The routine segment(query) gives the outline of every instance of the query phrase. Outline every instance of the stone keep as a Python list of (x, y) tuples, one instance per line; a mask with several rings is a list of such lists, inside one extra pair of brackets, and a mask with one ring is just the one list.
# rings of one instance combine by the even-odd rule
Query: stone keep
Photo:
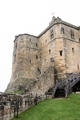
[(64, 21), (62, 21), (58, 16), (57, 18), (53, 17), (51, 23), (50, 21), (49, 25), (40, 35), (36, 36), (31, 35), (27, 34), (21, 34), (15, 37), (14, 44), (13, 58), (12, 69), (12, 74), (11, 79), (6, 91), (15, 91), (19, 89), (21, 87), (26, 89), (30, 92), (32, 93), (32, 92), (36, 93), (43, 94), (47, 91), (54, 86), (56, 78), (58, 80), (64, 80), (67, 76), (68, 74), (73, 73), (78, 73), (80, 70), (80, 27), (78, 27)]

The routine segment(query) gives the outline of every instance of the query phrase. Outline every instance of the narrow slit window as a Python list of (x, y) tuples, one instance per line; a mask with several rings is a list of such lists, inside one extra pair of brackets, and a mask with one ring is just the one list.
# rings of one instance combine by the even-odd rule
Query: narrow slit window
[(38, 44), (36, 44), (36, 47), (38, 47)]
[(71, 37), (73, 40), (74, 38), (74, 31), (72, 30), (70, 31)]
[(37, 68), (37, 70), (41, 75), (41, 72), (39, 68)]
[(30, 62), (31, 64), (31, 59)]
[(75, 52), (73, 47), (72, 50), (73, 54)]
[(64, 31), (64, 29), (65, 28), (61, 27), (61, 34), (62, 34), (66, 33)]
[(62, 51), (58, 51), (60, 52), (60, 56), (62, 56), (63, 51), (61, 50)]
[(50, 32), (50, 37), (51, 39), (54, 38), (53, 29), (51, 29)]
[(51, 54), (51, 50), (49, 50), (49, 54)]
[(80, 39), (79, 37), (79, 41), (80, 43)]
[(31, 38), (30, 41), (31, 43)]
[(38, 59), (38, 55), (36, 55), (36, 59)]
[(77, 65), (77, 69), (79, 69), (79, 65)]

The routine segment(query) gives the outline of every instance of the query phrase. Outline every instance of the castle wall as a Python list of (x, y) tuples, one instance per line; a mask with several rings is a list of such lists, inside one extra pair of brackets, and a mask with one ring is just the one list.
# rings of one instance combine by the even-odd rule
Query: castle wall
[[(55, 40), (53, 39), (54, 37), (51, 38), (50, 35), (50, 33), (51, 35), (50, 30), (53, 30), (55, 32), (55, 30), (53, 27), (49, 30), (39, 38), (39, 43), (40, 53), (39, 51), (40, 57), (40, 68), (42, 73), (48, 69), (48, 67), (53, 66), (54, 66), (54, 58), (56, 55), (55, 46), (56, 48), (55, 44)], [(55, 33), (54, 34), (53, 36), (55, 36)]]
[[(62, 74), (66, 73), (65, 72), (65, 68), (66, 70), (65, 65), (65, 55), (64, 51), (63, 40), (62, 36), (63, 36), (61, 33), (61, 24), (57, 24), (55, 25), (49, 29), (46, 33), (41, 36), (39, 40), (39, 45), (41, 53), (41, 71), (43, 72), (49, 67), (54, 65), (55, 73), (57, 77), (57, 79), (64, 77), (63, 78), (66, 76)], [(60, 52), (61, 50), (63, 55), (61, 56), (60, 57)], [(54, 34), (53, 35), (53, 36), (50, 35)]]
[[(7, 87), (11, 89), (11, 86), (13, 85), (14, 90), (16, 89), (17, 90), (19, 88), (17, 87), (20, 83), (21, 85), (23, 84), (23, 80), (30, 84), (30, 81), (32, 81), (37, 78), (43, 75), (50, 67), (54, 67), (54, 73), (52, 73), (54, 76), (54, 81), (57, 80), (64, 80), (67, 76), (67, 74), (75, 72), (76, 73), (78, 73), (80, 70), (80, 63), (79, 58), (80, 60), (80, 53), (79, 55), (80, 49), (80, 32), (79, 27), (72, 25), (63, 21), (59, 18), (57, 18), (53, 17), (52, 20), (47, 28), (38, 36), (37, 37), (32, 35), (26, 34), (21, 35), (17, 36), (14, 42), (13, 62), (12, 69), (12, 75), (10, 85)], [(11, 83), (15, 83), (14, 84), (11, 85)], [(19, 83), (19, 79), (21, 80)], [(42, 80), (43, 78), (39, 79)], [(45, 81), (45, 77), (44, 80), (42, 81)], [(54, 83), (55, 82), (51, 83), (54, 84)], [(16, 86), (16, 88), (14, 87)], [(46, 75), (45, 76), (46, 78)], [(25, 82), (24, 83), (25, 85)]]
[[(80, 70), (80, 59), (79, 61), (80, 57), (80, 41), (79, 40), (80, 36), (80, 32), (77, 30), (73, 28), (69, 27), (65, 25), (61, 25), (64, 27), (65, 32), (63, 36), (63, 40), (65, 55), (65, 61), (66, 65), (65, 63), (66, 69), (66, 73), (78, 73)], [(70, 32), (72, 29), (74, 36), (74, 38), (71, 38), (71, 33)]]
[(12, 80), (11, 78), (12, 81), (18, 78), (24, 77), (25, 78), (35, 78), (37, 76), (38, 72), (37, 73), (38, 63), (38, 59), (36, 58), (38, 55), (38, 42), (37, 37), (26, 35), (20, 35), (22, 36), (18, 36), (14, 42), (14, 46), (13, 59), (12, 74), (12, 78), (11, 76)]
[[(54, 62), (55, 75), (56, 74), (57, 74), (56, 77), (58, 79), (62, 79), (66, 78), (66, 73), (79, 72), (80, 66), (79, 57), (80, 59), (79, 49), (80, 51), (80, 31), (73, 27), (68, 26), (61, 23), (58, 23), (56, 24), (49, 29), (43, 34), (41, 36), (39, 39), (39, 43), (41, 59), (41, 68), (40, 68), (42, 73), (50, 66), (52, 66)], [(51, 39), (51, 35), (53, 35), (52, 37)], [(50, 61), (53, 60), (53, 62)], [(72, 30), (72, 34), (71, 32)]]

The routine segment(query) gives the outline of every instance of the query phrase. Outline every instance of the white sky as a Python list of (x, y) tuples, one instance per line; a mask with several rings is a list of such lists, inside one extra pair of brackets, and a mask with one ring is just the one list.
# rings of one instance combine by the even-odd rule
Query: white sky
[(12, 68), (12, 59), (13, 47), (13, 43), (15, 36), (15, 35), (27, 33), (35, 35), (37, 35), (43, 31), (48, 25), (52, 18), (51, 12), (52, 14), (54, 11), (54, 16), (62, 18), (62, 20), (66, 21), (73, 24), (77, 26), (80, 26), (80, 0), (0, 0), (0, 91), (4, 91), (6, 88), (10, 80)]

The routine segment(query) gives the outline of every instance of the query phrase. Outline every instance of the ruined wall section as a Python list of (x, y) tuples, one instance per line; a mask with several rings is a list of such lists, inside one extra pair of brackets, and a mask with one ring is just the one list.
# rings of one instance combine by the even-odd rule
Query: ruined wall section
[(30, 93), (34, 94), (35, 97), (36, 93), (38, 95), (45, 95), (45, 94), (49, 89), (53, 88), (55, 83), (54, 82), (54, 67), (50, 67), (46, 70), (48, 71), (46, 71), (42, 74), (35, 80), (33, 85), (31, 85), (31, 89)]
[(15, 38), (17, 39), (14, 41), (14, 47), (13, 58), (12, 73), (11, 81), (14, 81), (19, 78), (36, 78), (38, 74), (37, 67), (38, 69), (38, 61), (39, 63), (38, 56), (38, 41), (37, 37), (32, 36), (28, 35), (21, 35)]

